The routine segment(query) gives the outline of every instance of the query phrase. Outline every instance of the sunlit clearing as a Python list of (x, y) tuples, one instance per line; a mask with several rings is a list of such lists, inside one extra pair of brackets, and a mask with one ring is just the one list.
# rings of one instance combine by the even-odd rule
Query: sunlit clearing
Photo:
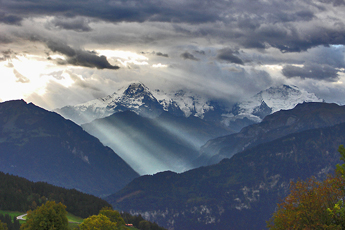
[(53, 59), (61, 59), (65, 60), (65, 57), (61, 55), (55, 54), (53, 55), (48, 56)]
[(48, 79), (41, 79), (40, 75), (46, 64), (41, 61), (31, 60), (30, 57), (18, 56), (9, 63), (4, 62), (0, 64), (1, 78), (0, 92), (0, 96), (3, 100), (20, 99), (34, 92), (42, 96), (45, 92), (45, 87)]
[(338, 45), (331, 45), (331, 47), (338, 48), (343, 48), (345, 46), (340, 44)]
[[(63, 71), (68, 67), (64, 66), (57, 66), (53, 63), (44, 57), (33, 55), (17, 55), (16, 58), (6, 61), (0, 62), (0, 68), (1, 74), (0, 78), (1, 82), (0, 87), (0, 98), (3, 100), (24, 99), (33, 94), (40, 96), (43, 96), (46, 92), (46, 87), (52, 80), (64, 86), (68, 87), (72, 85), (74, 81), (66, 71)], [(53, 76), (57, 72), (62, 72), (60, 80)], [(58, 55), (55, 55), (54, 58), (63, 58)]]
[(125, 66), (128, 66), (128, 64), (143, 65), (148, 65), (148, 58), (142, 55), (132, 52), (128, 51), (110, 50), (96, 50), (96, 52), (100, 55), (102, 55), (106, 56), (110, 64), (115, 65), (117, 61), (118, 62)]
[(339, 79), (337, 82), (333, 82), (334, 85), (342, 85), (344, 80), (345, 80), (345, 75), (344, 70), (345, 72), (344, 68), (340, 68), (342, 69), (339, 69), (338, 73)]
[(153, 64), (152, 67), (155, 68), (165, 68), (169, 66), (167, 65), (163, 65), (160, 63), (156, 64)]
[(273, 70), (278, 70), (279, 71), (283, 69), (283, 66), (279, 65), (262, 65), (263, 68), (265, 68)]

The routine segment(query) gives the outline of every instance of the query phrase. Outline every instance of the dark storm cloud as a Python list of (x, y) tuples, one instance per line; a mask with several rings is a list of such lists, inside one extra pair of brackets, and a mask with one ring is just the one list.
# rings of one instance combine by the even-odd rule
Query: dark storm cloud
[(71, 64), (78, 66), (83, 66), (92, 68), (103, 69), (119, 69), (119, 67), (117, 66), (113, 66), (108, 62), (106, 57), (102, 55), (103, 56), (98, 56), (94, 54), (91, 52), (80, 50), (78, 50), (75, 56), (68, 58), (68, 63)]
[[(47, 27), (81, 32), (92, 31), (88, 20), (102, 20), (115, 23), (122, 22), (145, 22), (149, 21), (162, 22), (171, 22), (174, 29), (175, 34), (181, 34), (191, 38), (195, 37), (216, 38), (225, 46), (234, 43), (242, 48), (250, 48), (263, 49), (274, 47), (284, 52), (301, 52), (320, 45), (345, 44), (345, 27), (342, 23), (341, 15), (337, 16), (336, 11), (327, 18), (327, 10), (332, 6), (342, 7), (345, 0), (301, 0), (281, 1), (277, 0), (263, 1), (246, 0), (238, 1), (219, 0), (215, 1), (209, 0), (200, 1), (196, 0), (172, 1), (152, 0), (112, 0), (63, 0), (57, 1), (35, 0), (2, 0), (0, 12), (7, 12), (9, 16), (2, 20), (15, 24), (20, 23), (21, 19), (37, 16), (55, 16), (48, 24)], [(147, 39), (146, 43), (152, 43), (158, 38), (154, 36), (143, 36), (138, 39)], [(193, 28), (184, 27), (185, 24), (194, 24)], [(233, 59), (234, 63), (240, 63), (240, 59), (235, 60), (235, 55)], [(310, 26), (303, 24), (310, 22)]]
[(51, 41), (48, 41), (47, 44), (48, 48), (54, 52), (58, 52), (65, 55), (69, 57), (72, 57), (76, 55), (76, 51), (69, 46), (65, 44)]
[(11, 25), (21, 25), (21, 20), (22, 22), (23, 18), (15, 15), (10, 15), (0, 14), (0, 23), (3, 23)]
[(168, 54), (164, 54), (160, 52), (157, 52), (156, 55), (159, 56), (165, 57), (169, 57), (169, 55)]
[(222, 60), (228, 62), (237, 64), (244, 65), (244, 62), (238, 57), (233, 54), (239, 54), (239, 52), (237, 51), (233, 51), (233, 50), (229, 48), (225, 48), (218, 51), (217, 59), (220, 60)]
[(9, 50), (1, 51), (1, 53), (2, 57), (0, 57), (0, 61), (2, 61), (11, 60), (14, 56), (15, 58), (15, 54), (12, 50), (8, 49)]
[(338, 80), (338, 70), (335, 68), (329, 65), (323, 64), (325, 65), (316, 64), (312, 63), (308, 63), (301, 67), (290, 65), (286, 65), (282, 70), (283, 75), (287, 77), (288, 78), (299, 77), (303, 79), (309, 78), (310, 79), (322, 80), (329, 81), (333, 82)]
[(328, 46), (332, 44), (340, 44), (345, 45), (345, 26), (339, 26), (339, 28), (331, 28), (321, 25), (317, 27), (310, 27), (308, 31), (300, 30), (296, 27), (291, 25), (290, 26), (267, 24), (269, 25), (263, 25), (258, 29), (254, 31), (244, 31), (243, 34), (236, 36), (239, 38), (235, 38), (243, 47), (250, 48), (264, 49), (269, 47), (273, 47), (277, 48), (282, 52), (300, 52), (308, 50), (308, 49), (322, 45), (324, 46)]
[[(218, 13), (216, 13), (219, 9), (219, 3), (210, 0), (202, 1), (192, 0), (176, 2), (174, 1), (166, 1), (146, 0), (148, 1), (136, 0), (129, 1), (121, 0), (116, 1), (102, 0), (97, 1), (87, 0), (63, 0), (57, 1), (35, 0), (19, 1), (21, 0), (2, 0), (2, 7), (4, 12), (14, 12), (25, 17), (36, 15), (65, 15), (70, 17), (75, 16), (84, 16), (96, 18), (114, 22), (128, 21), (131, 22), (135, 21), (139, 22), (148, 21), (158, 21), (173, 22), (171, 21), (196, 23), (203, 22), (215, 21), (220, 19)], [(225, 1), (220, 1), (222, 6), (232, 4)]]
[(77, 66), (81, 66), (100, 69), (119, 69), (119, 67), (118, 66), (114, 66), (110, 64), (105, 56), (98, 56), (95, 52), (91, 51), (82, 50), (78, 49), (74, 49), (67, 45), (62, 43), (55, 42), (49, 41), (47, 44), (48, 48), (54, 52), (58, 52), (67, 56), (67, 60), (66, 61), (60, 60), (58, 60), (58, 64), (71, 64)]
[(80, 32), (87, 32), (92, 30), (90, 26), (89, 25), (89, 21), (85, 18), (78, 17), (74, 18), (67, 18), (59, 17), (55, 17), (55, 18), (48, 22), (46, 26), (48, 28), (55, 28), (68, 30), (72, 30)]
[(191, 60), (196, 61), (200, 60), (198, 59), (192, 54), (186, 51), (186, 52), (183, 53), (179, 56), (182, 58), (186, 60)]
[(345, 1), (343, 0), (319, 0), (319, 2), (326, 3), (330, 3), (334, 5), (335, 6), (345, 5)]

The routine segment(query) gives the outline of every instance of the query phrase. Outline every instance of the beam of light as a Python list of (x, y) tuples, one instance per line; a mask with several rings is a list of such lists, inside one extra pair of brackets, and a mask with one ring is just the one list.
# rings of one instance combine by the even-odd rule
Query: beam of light
[(166, 122), (158, 121), (157, 120), (154, 122), (164, 130), (169, 133), (177, 139), (178, 139), (185, 145), (190, 147), (197, 151), (198, 151), (203, 144), (207, 141), (200, 138), (196, 137), (196, 135), (190, 134), (189, 130), (185, 129), (187, 128), (182, 126), (177, 126), (176, 124), (164, 123)]
[[(110, 124), (104, 123), (98, 123), (90, 129), (85, 126), (87, 131), (96, 136), (101, 140), (103, 144), (108, 146), (111, 148), (135, 170), (141, 175), (148, 174), (153, 174), (162, 171), (170, 170), (178, 172), (181, 172), (191, 168), (191, 165), (185, 162), (186, 161), (174, 153), (154, 141), (144, 133), (140, 132), (129, 124), (119, 124), (119, 127), (112, 126), (110, 129)], [(95, 129), (97, 131), (91, 131), (91, 129)]]

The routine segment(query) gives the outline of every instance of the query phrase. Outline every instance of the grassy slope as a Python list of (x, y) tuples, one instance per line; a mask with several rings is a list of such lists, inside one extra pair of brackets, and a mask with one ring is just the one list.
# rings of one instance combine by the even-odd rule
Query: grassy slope
[[(83, 218), (75, 216), (72, 214), (68, 213), (67, 216), (69, 222), (78, 222), (76, 223), (69, 223), (70, 230), (78, 226), (77, 225), (83, 222)], [(16, 217), (23, 214), (26, 214), (22, 212), (10, 211), (6, 211), (0, 210), (0, 214), (4, 214), (2, 215), (8, 214), (12, 217), (10, 218)], [(25, 222), (24, 220), (20, 220), (20, 222), (21, 224)], [(25, 217), (24, 218), (25, 220)]]
[[(72, 214), (68, 213), (67, 216), (69, 222), (78, 222), (76, 223), (69, 223), (69, 229), (73, 229), (77, 227), (78, 225), (79, 224), (83, 222), (83, 218), (75, 216)], [(11, 211), (6, 211), (0, 210), (0, 214), (4, 214), (2, 215), (8, 214), (12, 217), (10, 218), (16, 217), (25, 213), (21, 212)], [(130, 230), (138, 230), (137, 228), (131, 227)], [(20, 222), (21, 224), (25, 222), (26, 221), (20, 220)]]

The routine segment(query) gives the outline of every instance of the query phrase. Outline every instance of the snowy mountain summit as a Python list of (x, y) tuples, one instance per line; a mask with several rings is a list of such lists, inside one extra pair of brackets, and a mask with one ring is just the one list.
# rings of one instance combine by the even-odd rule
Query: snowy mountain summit
[(272, 87), (260, 92), (247, 101), (235, 104), (232, 108), (226, 108), (220, 103), (189, 91), (181, 90), (167, 93), (157, 89), (152, 91), (143, 84), (139, 82), (135, 82), (126, 87), (121, 88), (112, 94), (102, 98), (97, 99), (81, 104), (73, 106), (66, 106), (55, 111), (79, 124), (87, 123), (93, 120), (111, 115), (115, 113), (129, 110), (134, 112), (141, 116), (152, 118), (158, 117), (164, 110), (176, 116), (184, 116), (186, 117), (193, 116), (227, 126), (235, 131), (239, 131), (243, 127), (250, 124), (259, 122), (267, 115), (282, 109), (291, 109), (299, 103), (322, 101), (313, 94), (303, 90), (299, 89), (295, 86), (291, 86), (285, 85), (277, 87)]
[(295, 86), (287, 85), (280, 85), (282, 86), (271, 87), (258, 93), (248, 100), (240, 103), (235, 104), (232, 109), (231, 113), (222, 115), (224, 116), (223, 122), (228, 125), (233, 121), (246, 118), (256, 123), (261, 121), (264, 117), (272, 113), (276, 112), (280, 110), (286, 110), (294, 108), (297, 104), (307, 102), (322, 102), (323, 100), (319, 98), (314, 94), (306, 91)]
[[(105, 117), (115, 113), (129, 110), (134, 112), (141, 116), (151, 118), (158, 117), (164, 110), (176, 116), (186, 116), (184, 117), (194, 116), (204, 118), (206, 112), (217, 110), (218, 106), (215, 102), (212, 102), (201, 96), (181, 90), (174, 92), (167, 93), (160, 90), (149, 91), (151, 90), (139, 81), (131, 84), (127, 87), (121, 88), (112, 94), (105, 97), (89, 101), (85, 103), (72, 106), (66, 106), (56, 111), (68, 119), (70, 119), (79, 124), (87, 123), (99, 118)], [(219, 111), (219, 118), (222, 113), (225, 111)]]
[(55, 110), (65, 117), (79, 124), (87, 123), (93, 120), (109, 116), (115, 113), (130, 110), (142, 116), (147, 117), (155, 117), (159, 115), (163, 110), (162, 106), (152, 94), (148, 88), (141, 83), (131, 83), (127, 88), (125, 87), (119, 89), (112, 94), (102, 98), (97, 99), (84, 103), (73, 106), (66, 106), (60, 109)]

